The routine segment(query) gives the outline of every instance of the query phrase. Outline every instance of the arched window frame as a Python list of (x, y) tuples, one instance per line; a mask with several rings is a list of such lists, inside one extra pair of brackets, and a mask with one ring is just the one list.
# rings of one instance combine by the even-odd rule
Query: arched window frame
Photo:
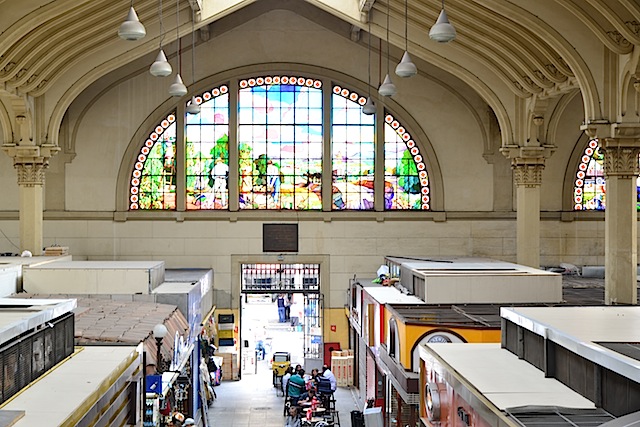
[[(426, 163), (420, 153), (418, 146), (404, 126), (397, 120), (395, 119), (393, 114), (386, 110), (379, 109), (379, 115), (384, 117), (389, 123), (383, 122), (384, 126), (397, 124), (397, 128), (393, 128), (399, 138), (405, 141), (413, 142), (415, 146), (410, 148), (416, 148), (411, 152), (417, 167), (421, 169), (421, 195), (423, 202), (420, 207), (421, 210), (430, 210), (429, 198), (430, 196), (429, 183)], [(180, 211), (185, 211), (184, 204), (185, 196), (180, 192), (184, 192), (185, 181), (184, 177), (178, 176), (177, 179), (178, 186), (176, 198), (177, 204), (173, 210)], [(178, 129), (176, 142), (178, 159), (185, 157), (184, 152), (184, 130)], [(229, 92), (232, 96), (229, 102), (232, 110), (234, 105), (233, 92), (239, 88), (238, 82), (242, 79), (230, 79)], [(237, 120), (230, 120), (230, 163), (234, 164), (233, 142), (231, 143), (234, 132), (233, 127), (237, 125)], [(384, 184), (383, 178), (386, 176), (383, 169), (384, 162), (383, 158), (380, 164), (380, 160), (376, 160), (377, 167), (382, 171), (376, 173), (376, 180), (380, 180)], [(237, 189), (230, 194), (229, 211), (238, 211), (237, 204), (237, 200), (234, 207), (234, 193), (237, 194)], [(355, 94), (358, 92), (349, 91), (349, 99), (353, 100), (353, 96), (357, 96), (356, 102), (361, 105), (365, 102), (365, 98)], [(384, 185), (380, 185), (375, 192), (376, 198), (380, 199), (384, 199)], [(337, 85), (329, 80), (323, 79), (325, 88), (331, 87), (333, 90)], [(385, 211), (390, 209), (385, 209), (384, 203), (376, 203), (376, 211)], [(179, 116), (175, 122), (178, 126), (184, 126), (185, 119)], [(180, 165), (180, 159), (178, 162), (177, 173), (180, 175), (184, 170), (184, 165)], [(376, 156), (382, 158), (383, 149), (376, 148)], [(176, 115), (184, 112), (184, 107), (178, 108)], [(380, 125), (376, 125), (376, 134), (381, 131)], [(233, 178), (233, 167), (229, 177), (230, 183)], [(325, 90), (328, 96), (331, 96), (332, 90)], [(136, 208), (129, 204), (129, 210), (136, 210)], [(202, 98), (202, 94), (198, 94), (196, 98)], [(323, 168), (323, 172), (327, 173), (327, 168)], [(329, 185), (323, 177), (323, 181), (326, 185)], [(323, 210), (328, 211), (325, 205)], [(375, 145), (381, 145), (379, 141)], [(413, 153), (418, 149), (418, 153)], [(330, 158), (325, 155), (325, 159)], [(229, 115), (234, 116), (233, 112)], [(325, 147), (325, 153), (327, 152)]]
[(401, 357), (400, 338), (398, 332), (397, 322), (396, 322), (395, 318), (390, 318), (388, 326), (389, 330), (388, 341), (388, 353), (391, 358), (397, 361), (401, 361)]
[[(577, 170), (574, 176), (572, 200), (573, 204), (573, 210), (577, 211), (586, 210), (604, 211), (606, 207), (606, 181), (604, 173), (604, 155), (600, 153), (597, 139), (590, 139), (585, 148), (578, 164)], [(637, 179), (637, 210), (640, 211), (640, 176)], [(589, 193), (589, 199), (585, 193)]]

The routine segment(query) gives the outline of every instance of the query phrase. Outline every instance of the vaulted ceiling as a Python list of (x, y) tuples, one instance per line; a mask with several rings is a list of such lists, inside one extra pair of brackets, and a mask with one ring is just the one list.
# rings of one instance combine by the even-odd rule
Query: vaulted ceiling
[[(350, 29), (353, 41), (363, 40), (358, 30), (368, 31), (370, 18), (372, 34), (385, 40), (387, 36), (387, 11), (389, 15), (389, 42), (403, 50), (405, 43), (405, 4), (409, 52), (417, 58), (456, 76), (474, 88), (501, 117), (500, 109), (513, 109), (514, 100), (539, 100), (578, 90), (582, 93), (586, 121), (610, 120), (620, 108), (611, 97), (609, 83), (612, 79), (619, 93), (640, 77), (640, 2), (632, 0), (446, 0), (446, 10), (458, 34), (454, 43), (440, 44), (429, 39), (428, 33), (443, 6), (439, 0), (349, 0), (183, 0), (177, 2), (180, 12), (176, 31), (176, 1), (163, 0), (164, 44), (191, 32), (192, 7), (197, 11), (196, 27), (213, 38), (218, 21), (253, 7), (256, 11), (276, 8), (317, 10), (332, 15)], [(147, 31), (147, 37), (137, 42), (124, 42), (117, 37), (117, 29), (125, 17), (131, 2), (127, 0), (0, 0), (0, 125), (4, 128), (5, 142), (12, 134), (5, 128), (13, 126), (13, 117), (29, 106), (29, 101), (48, 94), (67, 107), (81, 91), (106, 74), (157, 50), (160, 37), (159, 0), (136, 0), (134, 6)]]

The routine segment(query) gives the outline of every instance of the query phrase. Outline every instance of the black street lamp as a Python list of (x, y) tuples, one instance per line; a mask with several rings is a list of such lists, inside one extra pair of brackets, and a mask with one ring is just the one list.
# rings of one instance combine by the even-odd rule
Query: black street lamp
[(153, 334), (156, 341), (157, 349), (156, 361), (157, 369), (158, 374), (162, 374), (164, 370), (164, 365), (161, 352), (162, 344), (164, 337), (167, 335), (168, 331), (164, 324), (156, 324), (153, 329)]

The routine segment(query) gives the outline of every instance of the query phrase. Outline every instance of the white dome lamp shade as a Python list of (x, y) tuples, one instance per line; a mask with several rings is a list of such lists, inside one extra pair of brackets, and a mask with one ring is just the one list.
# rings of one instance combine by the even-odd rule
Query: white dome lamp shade
[(404, 34), (405, 42), (405, 51), (400, 62), (397, 66), (395, 70), (396, 75), (402, 78), (406, 78), (411, 77), (417, 74), (417, 69), (416, 65), (412, 61), (408, 51), (408, 0), (405, 0), (405, 36)]
[(160, 49), (155, 61), (152, 64), (150, 68), (150, 74), (156, 77), (164, 77), (169, 76), (172, 72), (172, 68), (170, 64), (167, 60), (164, 50)]
[(134, 41), (138, 40), (142, 38), (146, 35), (146, 30), (142, 23), (140, 22), (136, 12), (133, 6), (131, 6), (126, 20), (121, 24), (118, 30), (118, 36), (123, 39), (130, 41)]
[(194, 96), (193, 95), (189, 104), (186, 108), (186, 112), (193, 115), (195, 114), (199, 114), (201, 110), (201, 108), (197, 101), (196, 97)]
[(174, 82), (170, 85), (169, 90), (169, 94), (172, 96), (177, 97), (181, 97), (187, 94), (187, 89), (183, 82), (183, 81), (179, 73), (177, 73)]
[(365, 104), (363, 105), (362, 110), (363, 114), (368, 115), (372, 115), (376, 113), (376, 106), (371, 97), (369, 96), (367, 99)]
[(362, 113), (366, 115), (372, 115), (376, 113), (376, 106), (371, 97), (371, 18), (370, 13), (367, 17), (368, 25), (368, 82), (367, 86), (368, 90), (368, 95), (367, 99), (365, 103), (362, 107)]
[(408, 52), (409, 51), (405, 51), (400, 62), (397, 66), (395, 70), (396, 75), (403, 78), (411, 77), (417, 74), (417, 67), (412, 61)]
[(389, 40), (389, 29), (390, 1), (387, 1), (387, 11), (386, 20), (387, 18), (386, 28), (387, 38), (386, 36), (387, 54), (387, 73), (383, 81), (378, 90), (379, 95), (385, 97), (389, 97), (395, 95), (397, 91), (395, 86), (391, 80), (389, 73), (390, 68), (389, 65), (389, 58), (390, 54), (389, 51), (390, 47)]
[(433, 40), (440, 43), (446, 43), (450, 42), (454, 40), (456, 36), (456, 31), (452, 24), (449, 21), (444, 6), (437, 20), (429, 32), (429, 37)]
[(391, 80), (390, 76), (391, 75), (387, 74), (383, 82), (380, 87), (379, 86), (378, 93), (382, 96), (389, 97), (395, 95), (397, 91), (396, 87)]

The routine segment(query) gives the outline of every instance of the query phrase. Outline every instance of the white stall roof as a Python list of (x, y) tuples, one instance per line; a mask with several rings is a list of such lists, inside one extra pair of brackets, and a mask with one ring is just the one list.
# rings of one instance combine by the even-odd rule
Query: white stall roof
[(380, 304), (426, 304), (420, 298), (402, 293), (400, 290), (392, 286), (383, 286), (369, 286), (364, 288), (364, 292), (368, 293), (372, 297)]
[(54, 269), (85, 270), (92, 270), (103, 269), (107, 270), (118, 269), (154, 269), (164, 265), (164, 261), (60, 261), (53, 263), (48, 263), (45, 265), (34, 265), (29, 268), (34, 269), (40, 268), (49, 270)]
[[(500, 410), (523, 406), (554, 406), (581, 409), (595, 409), (595, 404), (555, 379), (545, 377), (542, 371), (506, 350), (500, 348), (500, 344), (474, 344), (464, 343), (460, 344), (448, 343), (446, 344), (426, 344), (424, 348), (428, 348), (442, 360), (447, 372), (455, 372)], [(428, 357), (427, 349), (421, 349), (422, 358)]]
[(640, 361), (610, 349), (602, 345), (609, 343), (625, 343), (636, 344), (640, 342), (640, 306), (596, 306), (594, 307), (501, 307), (501, 316), (506, 319), (532, 332), (548, 339), (585, 358), (628, 378), (640, 378)]
[(21, 334), (73, 310), (76, 306), (76, 299), (29, 299), (7, 298), (0, 298), (0, 344), (5, 343)]
[(20, 419), (13, 425), (19, 427), (28, 427), (55, 426), (62, 425), (67, 418), (79, 410), (87, 410), (85, 402), (89, 396), (103, 393), (102, 386), (112, 378), (113, 373), (121, 369), (124, 361), (131, 360), (132, 355), (136, 352), (136, 347), (120, 346), (115, 347), (103, 346), (85, 347), (73, 354), (70, 359), (51, 370), (38, 380), (23, 390), (1, 408), (5, 411), (25, 411), (24, 417)]
[(188, 293), (192, 290), (194, 286), (194, 282), (165, 282), (160, 285), (154, 289), (152, 293), (156, 293), (161, 294), (167, 293), (171, 294), (178, 293)]

